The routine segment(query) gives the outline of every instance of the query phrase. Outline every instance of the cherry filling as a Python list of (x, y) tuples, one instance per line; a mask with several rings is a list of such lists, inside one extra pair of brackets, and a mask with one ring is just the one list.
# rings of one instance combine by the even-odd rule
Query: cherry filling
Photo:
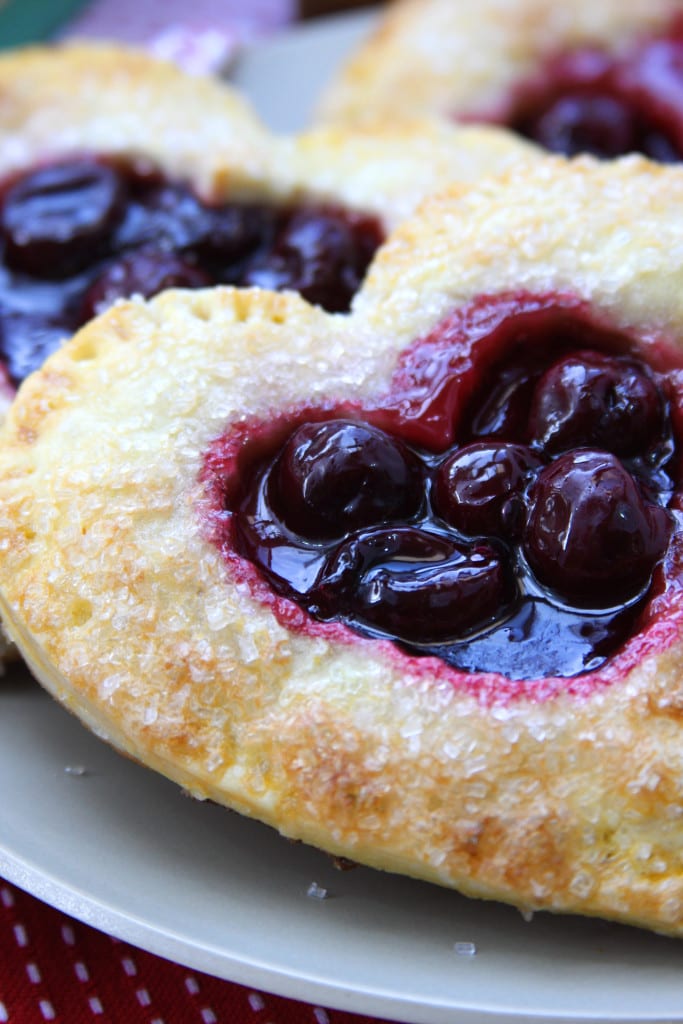
[(203, 202), (186, 186), (166, 181), (159, 174), (136, 166), (84, 156), (44, 166), (19, 176), (0, 187), (0, 353), (15, 384), (41, 365), (45, 357), (78, 327), (119, 298), (140, 294), (148, 298), (168, 287), (194, 288), (221, 283), (297, 290), (310, 301), (334, 312), (346, 311), (383, 236), (379, 222), (369, 216), (325, 205), (278, 209), (259, 203), (234, 203), (218, 206)]
[(420, 459), (400, 441), (371, 426), (352, 421), (335, 420), (329, 422), (305, 424), (294, 431), (278, 457), (269, 484), (269, 500), (285, 524), (290, 523), (293, 530), (312, 539), (337, 538), (381, 520), (396, 520), (411, 516), (421, 504), (424, 491), (423, 472)]
[(612, 158), (631, 152), (639, 152), (659, 162), (677, 162), (683, 158), (683, 23), (677, 21), (669, 32), (661, 38), (640, 40), (619, 56), (611, 56), (596, 49), (586, 48), (555, 56), (548, 60), (537, 77), (519, 87), (504, 118), (506, 124), (518, 133), (535, 141), (549, 150), (570, 156), (580, 153), (590, 153), (601, 158)]
[[(275, 593), (300, 605), (314, 620), (344, 624), (367, 636), (390, 639), (412, 655), (434, 655), (461, 671), (501, 673), (512, 680), (579, 675), (600, 667), (623, 646), (646, 616), (649, 601), (664, 588), (662, 564), (675, 531), (678, 471), (672, 409), (678, 407), (677, 370), (654, 370), (636, 353), (633, 340), (596, 323), (583, 307), (545, 299), (482, 299), (484, 309), (459, 312), (409, 351), (386, 400), (371, 408), (297, 411), (287, 429), (252, 425), (251, 438), (224, 439), (213, 448), (204, 470), (217, 506), (215, 542), (254, 565)], [(455, 383), (462, 400), (456, 410), (449, 388)], [(421, 366), (432, 367), (420, 385)]]
[(570, 601), (591, 605), (610, 605), (630, 599), (648, 583), (654, 567), (666, 548), (671, 523), (667, 510), (646, 499), (637, 481), (615, 455), (603, 450), (580, 448), (561, 456), (538, 474), (528, 495), (528, 514), (522, 542), (524, 552), (538, 579)]

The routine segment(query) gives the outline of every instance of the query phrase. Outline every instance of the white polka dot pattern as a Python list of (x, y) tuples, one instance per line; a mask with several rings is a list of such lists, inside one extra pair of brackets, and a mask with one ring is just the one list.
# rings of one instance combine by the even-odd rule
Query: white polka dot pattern
[(0, 879), (0, 1024), (39, 1024), (43, 1021), (59, 1024), (184, 1024), (382, 1024), (375, 1019), (311, 1005), (252, 990), (199, 973), (149, 954), (71, 919)]

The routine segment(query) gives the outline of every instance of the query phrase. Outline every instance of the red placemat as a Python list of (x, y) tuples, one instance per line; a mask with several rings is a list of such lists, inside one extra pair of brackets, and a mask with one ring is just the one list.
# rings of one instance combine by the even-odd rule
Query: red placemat
[(48, 906), (0, 878), (0, 1024), (223, 1024), (380, 1024), (376, 1019), (288, 999), (221, 980), (170, 962), (100, 932)]

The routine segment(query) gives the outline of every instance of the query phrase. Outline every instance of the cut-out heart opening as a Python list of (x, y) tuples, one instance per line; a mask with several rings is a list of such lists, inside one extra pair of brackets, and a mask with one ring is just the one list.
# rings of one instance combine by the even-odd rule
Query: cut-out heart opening
[(269, 589), (280, 615), (289, 601), (307, 613), (301, 623), (339, 624), (367, 637), (391, 641), (413, 659), (438, 659), (456, 673), (503, 676), (507, 681), (588, 680), (644, 652), (658, 615), (681, 613), (678, 550), (681, 390), (680, 357), (663, 341), (635, 338), (610, 326), (571, 296), (504, 295), (481, 298), (456, 312), (404, 352), (387, 395), (365, 409), (350, 404), (294, 410), (269, 423), (242, 424), (217, 441), (207, 455), (203, 471), (212, 509), (211, 534), (234, 569), (250, 580), (261, 599)]

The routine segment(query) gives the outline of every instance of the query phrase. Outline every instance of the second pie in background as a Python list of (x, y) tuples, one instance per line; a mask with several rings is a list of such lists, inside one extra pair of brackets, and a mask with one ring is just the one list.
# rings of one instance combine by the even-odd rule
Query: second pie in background
[(455, 180), (473, 180), (490, 170), (499, 170), (528, 149), (500, 132), (461, 129), (424, 118), (403, 126), (357, 132), (342, 128), (316, 129), (304, 136), (278, 137), (262, 126), (247, 103), (232, 87), (213, 79), (192, 77), (145, 54), (114, 46), (83, 45), (60, 48), (35, 47), (0, 58), (0, 379), (5, 379), (5, 397), (65, 339), (114, 300), (139, 294), (149, 297), (167, 288), (233, 284), (297, 290), (314, 303), (335, 311), (346, 310), (379, 243), (423, 198)]
[(375, 32), (327, 87), (319, 108), (321, 119), (356, 123), (379, 118), (383, 123), (408, 115), (433, 113), (454, 121), (500, 124), (552, 151), (572, 155), (584, 151), (608, 159), (634, 150), (662, 162), (678, 161), (683, 153), (683, 7), (679, 0), (579, 1), (562, 5), (549, 0), (483, 0), (475, 5), (465, 0), (397, 0), (389, 8)]

